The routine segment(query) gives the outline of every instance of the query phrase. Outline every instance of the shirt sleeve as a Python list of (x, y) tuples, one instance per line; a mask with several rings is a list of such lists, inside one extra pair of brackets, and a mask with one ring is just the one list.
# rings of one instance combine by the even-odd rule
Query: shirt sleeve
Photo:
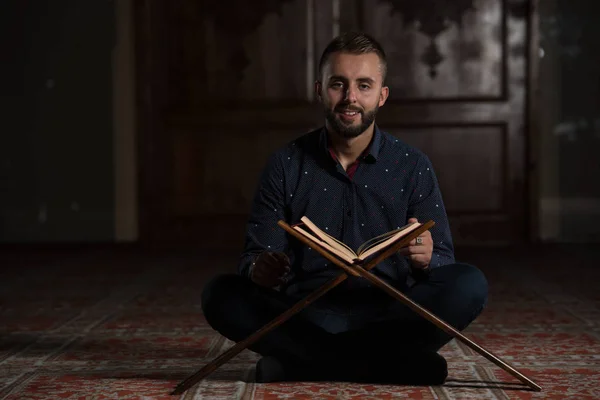
[(285, 192), (284, 173), (280, 157), (276, 152), (268, 160), (262, 172), (253, 200), (246, 228), (244, 248), (239, 261), (238, 271), (241, 275), (249, 278), (254, 261), (258, 255), (264, 251), (286, 252), (288, 246), (287, 237), (287, 232), (277, 225), (278, 220), (285, 220)]
[(455, 262), (453, 242), (450, 227), (437, 178), (432, 165), (428, 157), (423, 154), (420, 158), (414, 171), (416, 184), (415, 188), (410, 198), (407, 216), (416, 218), (421, 222), (432, 220), (436, 224), (430, 229), (434, 245), (432, 257), (430, 264), (430, 268), (434, 268)]

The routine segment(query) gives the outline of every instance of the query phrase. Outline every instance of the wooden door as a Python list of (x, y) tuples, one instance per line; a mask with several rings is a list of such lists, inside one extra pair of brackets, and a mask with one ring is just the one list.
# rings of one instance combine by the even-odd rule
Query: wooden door
[(433, 0), (288, 0), (232, 1), (186, 0), (170, 2), (139, 1), (136, 6), (139, 113), (141, 240), (201, 242), (208, 247), (238, 248), (258, 177), (268, 154), (288, 141), (322, 124), (322, 114), (312, 94), (316, 65), (324, 47), (335, 34), (352, 29), (365, 30), (381, 42), (389, 57), (388, 84), (392, 92), (378, 119), (380, 127), (428, 153), (437, 172), (457, 244), (489, 244), (513, 242), (527, 238), (525, 148), (528, 29), (528, 0), (486, 0), (437, 2)]

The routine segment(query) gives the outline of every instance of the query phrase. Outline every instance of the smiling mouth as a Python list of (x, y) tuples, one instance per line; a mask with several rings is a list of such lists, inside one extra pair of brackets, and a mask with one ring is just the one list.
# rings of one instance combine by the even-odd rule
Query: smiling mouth
[(339, 110), (338, 113), (339, 113), (346, 116), (354, 116), (360, 113), (359, 111), (353, 110)]

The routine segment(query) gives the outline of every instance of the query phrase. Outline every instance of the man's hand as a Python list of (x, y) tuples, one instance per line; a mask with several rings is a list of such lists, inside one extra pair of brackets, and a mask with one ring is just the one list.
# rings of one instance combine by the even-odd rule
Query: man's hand
[[(412, 266), (418, 269), (424, 269), (428, 267), (432, 258), (433, 246), (433, 242), (430, 231), (425, 231), (419, 235), (419, 237), (409, 242), (409, 246), (403, 248), (399, 250), (399, 253), (409, 258)], [(410, 223), (418, 222), (417, 218), (411, 218), (407, 221)], [(421, 243), (417, 243), (418, 239)]]
[(269, 288), (275, 287), (285, 282), (284, 276), (290, 271), (290, 261), (286, 254), (281, 252), (269, 252), (265, 251), (258, 256), (252, 269), (251, 276), (251, 280), (258, 285)]

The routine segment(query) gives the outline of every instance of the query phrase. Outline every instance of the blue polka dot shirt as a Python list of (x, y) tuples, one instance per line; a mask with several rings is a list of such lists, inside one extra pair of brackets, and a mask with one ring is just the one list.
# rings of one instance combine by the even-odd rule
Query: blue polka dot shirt
[[(434, 247), (430, 269), (454, 262), (452, 238), (437, 179), (430, 161), (425, 154), (375, 126), (372, 142), (359, 161), (358, 167), (351, 178), (328, 150), (327, 132), (324, 127), (303, 135), (272, 154), (268, 160), (259, 182), (247, 224), (244, 250), (240, 259), (239, 272), (248, 277), (255, 259), (262, 251), (285, 252), (291, 260), (292, 272), (287, 283), (280, 289), (291, 295), (305, 296), (342, 271), (318, 253), (291, 236), (276, 224), (281, 219), (292, 225), (299, 222), (302, 216), (306, 216), (322, 229), (356, 250), (364, 242), (376, 236), (405, 225), (411, 216), (422, 222), (433, 220), (435, 224), (431, 231)], [(375, 267), (371, 272), (402, 290), (412, 280), (408, 259), (397, 253)], [(347, 292), (370, 284), (364, 279), (351, 277), (334, 290)]]

